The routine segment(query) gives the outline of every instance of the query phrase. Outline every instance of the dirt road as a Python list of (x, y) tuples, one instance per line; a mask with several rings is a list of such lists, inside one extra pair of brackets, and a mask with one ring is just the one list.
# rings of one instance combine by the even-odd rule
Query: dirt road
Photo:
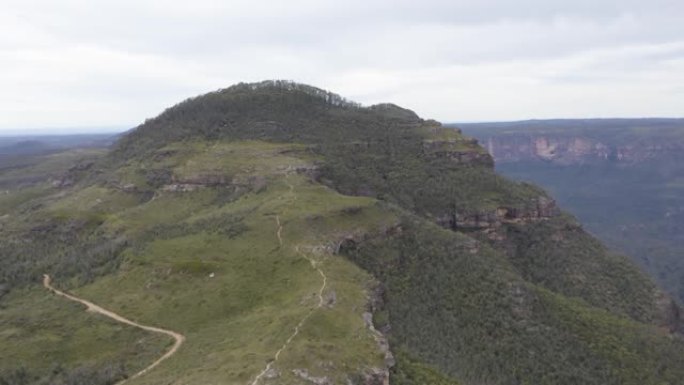
[(82, 304), (86, 306), (88, 311), (103, 315), (118, 322), (126, 324), (137, 328), (156, 333), (167, 335), (174, 338), (175, 342), (171, 349), (158, 359), (148, 366), (127, 379), (116, 384), (121, 385), (127, 381), (143, 375), (154, 368), (177, 352), (185, 340), (185, 336), (179, 333), (169, 330), (140, 324), (101, 307), (91, 302), (66, 293), (55, 288), (51, 284), (51, 279), (49, 275), (44, 274), (43, 279), (43, 283), (44, 287), (58, 295)]

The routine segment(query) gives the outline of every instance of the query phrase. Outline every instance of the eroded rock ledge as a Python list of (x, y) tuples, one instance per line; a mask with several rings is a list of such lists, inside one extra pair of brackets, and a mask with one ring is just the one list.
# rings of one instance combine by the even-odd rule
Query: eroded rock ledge
[(524, 223), (543, 220), (559, 215), (560, 211), (554, 200), (545, 196), (540, 196), (521, 207), (498, 207), (494, 209), (467, 213), (453, 212), (455, 213), (446, 213), (436, 218), (436, 222), (442, 226), (453, 230), (464, 231), (475, 231), (500, 228), (504, 223)]

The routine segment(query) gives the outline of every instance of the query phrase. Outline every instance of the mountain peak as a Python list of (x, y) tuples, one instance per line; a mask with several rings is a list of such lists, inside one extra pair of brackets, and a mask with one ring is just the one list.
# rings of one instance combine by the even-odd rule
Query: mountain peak
[(116, 156), (131, 157), (179, 140), (195, 139), (212, 140), (220, 139), (237, 140), (267, 140), (283, 142), (299, 141), (309, 143), (320, 143), (332, 140), (353, 141), (366, 134), (368, 126), (376, 127), (400, 124), (405, 129), (420, 124), (423, 120), (414, 112), (389, 103), (365, 107), (332, 92), (309, 85), (282, 80), (268, 80), (255, 83), (242, 83), (188, 99), (168, 109), (153, 119), (149, 119), (125, 136), (117, 145)]
[(361, 108), (361, 104), (349, 100), (335, 93), (313, 86), (288, 80), (264, 80), (264, 81), (248, 83), (239, 83), (217, 91), (218, 93), (239, 94), (245, 94), (272, 93), (283, 95), (304, 94), (315, 98), (333, 106)]

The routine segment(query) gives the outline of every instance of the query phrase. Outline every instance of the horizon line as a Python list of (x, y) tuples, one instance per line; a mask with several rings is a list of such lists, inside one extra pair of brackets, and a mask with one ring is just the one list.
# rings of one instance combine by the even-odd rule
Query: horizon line
[[(139, 125), (107, 125), (105, 126), (84, 126), (76, 127), (60, 126), (52, 127), (20, 128), (0, 128), (0, 137), (20, 137), (43, 136), (95, 135), (113, 135), (120, 134), (137, 127)], [(534, 118), (503, 120), (445, 120), (440, 122), (448, 125), (455, 124), (485, 124), (506, 123), (529, 122), (558, 121), (577, 121), (600, 120), (684, 120), (684, 116), (680, 117), (673, 117), (652, 116), (648, 117), (599, 117), (577, 118)]]

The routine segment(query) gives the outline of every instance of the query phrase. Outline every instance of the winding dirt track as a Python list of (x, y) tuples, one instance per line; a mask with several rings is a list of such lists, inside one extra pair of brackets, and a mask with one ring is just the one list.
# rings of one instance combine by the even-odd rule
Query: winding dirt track
[(115, 384), (121, 385), (127, 381), (142, 376), (176, 353), (185, 340), (185, 336), (179, 333), (173, 331), (155, 327), (143, 325), (130, 320), (115, 313), (105, 309), (89, 301), (76, 297), (54, 288), (51, 284), (51, 279), (49, 275), (43, 274), (43, 286), (47, 289), (58, 295), (82, 304), (86, 306), (88, 311), (100, 314), (119, 322), (141, 329), (152, 332), (167, 335), (174, 338), (175, 342), (171, 349), (158, 359), (148, 366), (127, 379)]

